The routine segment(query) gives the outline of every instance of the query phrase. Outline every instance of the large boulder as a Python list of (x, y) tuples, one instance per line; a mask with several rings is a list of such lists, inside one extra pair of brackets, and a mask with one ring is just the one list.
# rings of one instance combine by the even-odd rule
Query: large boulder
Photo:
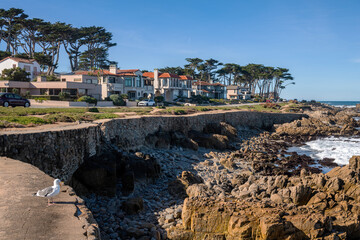
[(185, 136), (182, 132), (177, 131), (171, 133), (171, 143), (172, 145), (176, 145), (184, 148), (191, 149), (197, 151), (199, 146), (198, 145), (195, 141)]
[(224, 135), (231, 139), (235, 139), (237, 136), (237, 132), (236, 128), (225, 122), (222, 122), (218, 123), (210, 123), (205, 126), (203, 130), (204, 133), (211, 134), (215, 134)]
[(311, 197), (312, 193), (312, 189), (310, 187), (302, 185), (298, 185), (289, 188), (290, 192), (290, 196), (293, 202), (297, 205), (303, 205), (307, 204), (307, 203)]
[(141, 198), (130, 198), (123, 202), (122, 207), (123, 210), (128, 214), (135, 214), (143, 210), (143, 199)]
[(201, 177), (197, 176), (192, 173), (188, 171), (183, 171), (181, 177), (179, 177), (175, 180), (169, 183), (168, 185), (168, 189), (169, 193), (173, 195), (181, 198), (185, 198), (187, 196), (186, 193), (186, 189), (193, 184), (202, 183), (203, 183), (203, 179), (202, 181)]
[(360, 174), (360, 156), (352, 156), (349, 161), (349, 168), (356, 172), (356, 173)]
[(83, 194), (90, 192), (94, 192), (101, 195), (105, 195), (114, 196), (116, 193), (117, 173), (116, 169), (116, 163), (119, 158), (121, 158), (121, 154), (116, 151), (108, 151), (110, 152), (95, 156), (85, 159), (84, 163), (79, 167), (73, 175), (70, 183), (78, 193)]

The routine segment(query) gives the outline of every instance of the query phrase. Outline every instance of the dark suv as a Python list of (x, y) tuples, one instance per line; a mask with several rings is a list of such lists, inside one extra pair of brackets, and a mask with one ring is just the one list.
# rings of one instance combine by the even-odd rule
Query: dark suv
[(10, 93), (0, 93), (0, 106), (8, 107), (11, 106), (13, 107), (18, 106), (30, 107), (30, 101), (16, 94)]

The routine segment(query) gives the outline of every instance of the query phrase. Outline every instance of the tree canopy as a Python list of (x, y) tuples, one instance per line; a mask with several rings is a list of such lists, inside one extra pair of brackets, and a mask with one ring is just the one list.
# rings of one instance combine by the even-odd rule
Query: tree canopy
[(180, 75), (190, 75), (195, 79), (207, 82), (219, 82), (225, 85), (238, 85), (244, 87), (248, 87), (252, 95), (258, 95), (265, 98), (269, 98), (269, 97), (278, 99), (281, 92), (288, 84), (296, 84), (291, 80), (295, 80), (287, 68), (265, 66), (261, 64), (255, 64), (251, 63), (244, 66), (234, 63), (224, 63), (212, 58), (204, 60), (199, 58), (186, 58), (186, 63), (182, 68), (181, 66), (175, 67), (165, 67), (158, 70), (162, 72), (167, 72)]
[(81, 27), (75, 27), (70, 24), (62, 22), (58, 22), (52, 23), (39, 18), (29, 18), (22, 9), (14, 8), (7, 9), (0, 9), (0, 43), (4, 41), (6, 48), (2, 52), (0, 48), (0, 57), (13, 56), (21, 56), (27, 58), (33, 58), (37, 60), (41, 66), (41, 70), (48, 75), (52, 75), (57, 67), (61, 48), (67, 53), (72, 72), (80, 69), (87, 70), (104, 67), (115, 62), (108, 60), (108, 49), (116, 45), (112, 40), (112, 33), (108, 32), (105, 28), (97, 26)]
[(2, 71), (1, 78), (5, 80), (14, 81), (18, 81), (29, 82), (30, 80), (29, 75), (31, 75), (24, 70), (24, 69), (17, 67), (18, 68), (5, 69)]

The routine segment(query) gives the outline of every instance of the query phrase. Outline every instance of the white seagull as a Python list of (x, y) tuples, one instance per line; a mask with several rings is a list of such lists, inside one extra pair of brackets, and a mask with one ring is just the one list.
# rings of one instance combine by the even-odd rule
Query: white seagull
[(61, 180), (57, 179), (54, 180), (54, 185), (50, 187), (45, 188), (41, 190), (38, 190), (37, 193), (34, 193), (33, 196), (45, 197), (48, 198), (48, 206), (52, 205), (54, 204), (52, 200), (52, 198), (60, 193), (60, 186)]

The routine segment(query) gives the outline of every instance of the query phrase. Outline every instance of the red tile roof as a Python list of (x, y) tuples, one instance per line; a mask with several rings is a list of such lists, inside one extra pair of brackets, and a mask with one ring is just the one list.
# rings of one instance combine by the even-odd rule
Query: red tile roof
[(125, 73), (134, 73), (141, 70), (137, 69), (118, 69), (117, 72), (118, 74)]
[(189, 76), (183, 75), (178, 76), (180, 77), (180, 80), (193, 80), (193, 78)]
[(11, 57), (7, 57), (3, 59), (0, 61), (1, 62), (2, 62), (8, 59), (15, 60), (13, 61), (27, 63), (32, 63), (36, 61), (35, 59), (27, 59), (21, 58)]
[(160, 73), (159, 76), (159, 78), (179, 78), (179, 76), (175, 74), (165, 73)]
[(215, 83), (211, 85), (218, 86), (226, 86), (220, 83)]
[(143, 75), (143, 77), (154, 78), (154, 72), (144, 72)]
[(211, 93), (208, 91), (203, 89), (203, 90), (200, 91), (207, 93)]
[(192, 83), (194, 84), (192, 85), (199, 85), (210, 86), (213, 84), (203, 81), (197, 81)]
[(119, 76), (138, 76), (134, 73), (119, 73), (121, 74), (116, 74)]

